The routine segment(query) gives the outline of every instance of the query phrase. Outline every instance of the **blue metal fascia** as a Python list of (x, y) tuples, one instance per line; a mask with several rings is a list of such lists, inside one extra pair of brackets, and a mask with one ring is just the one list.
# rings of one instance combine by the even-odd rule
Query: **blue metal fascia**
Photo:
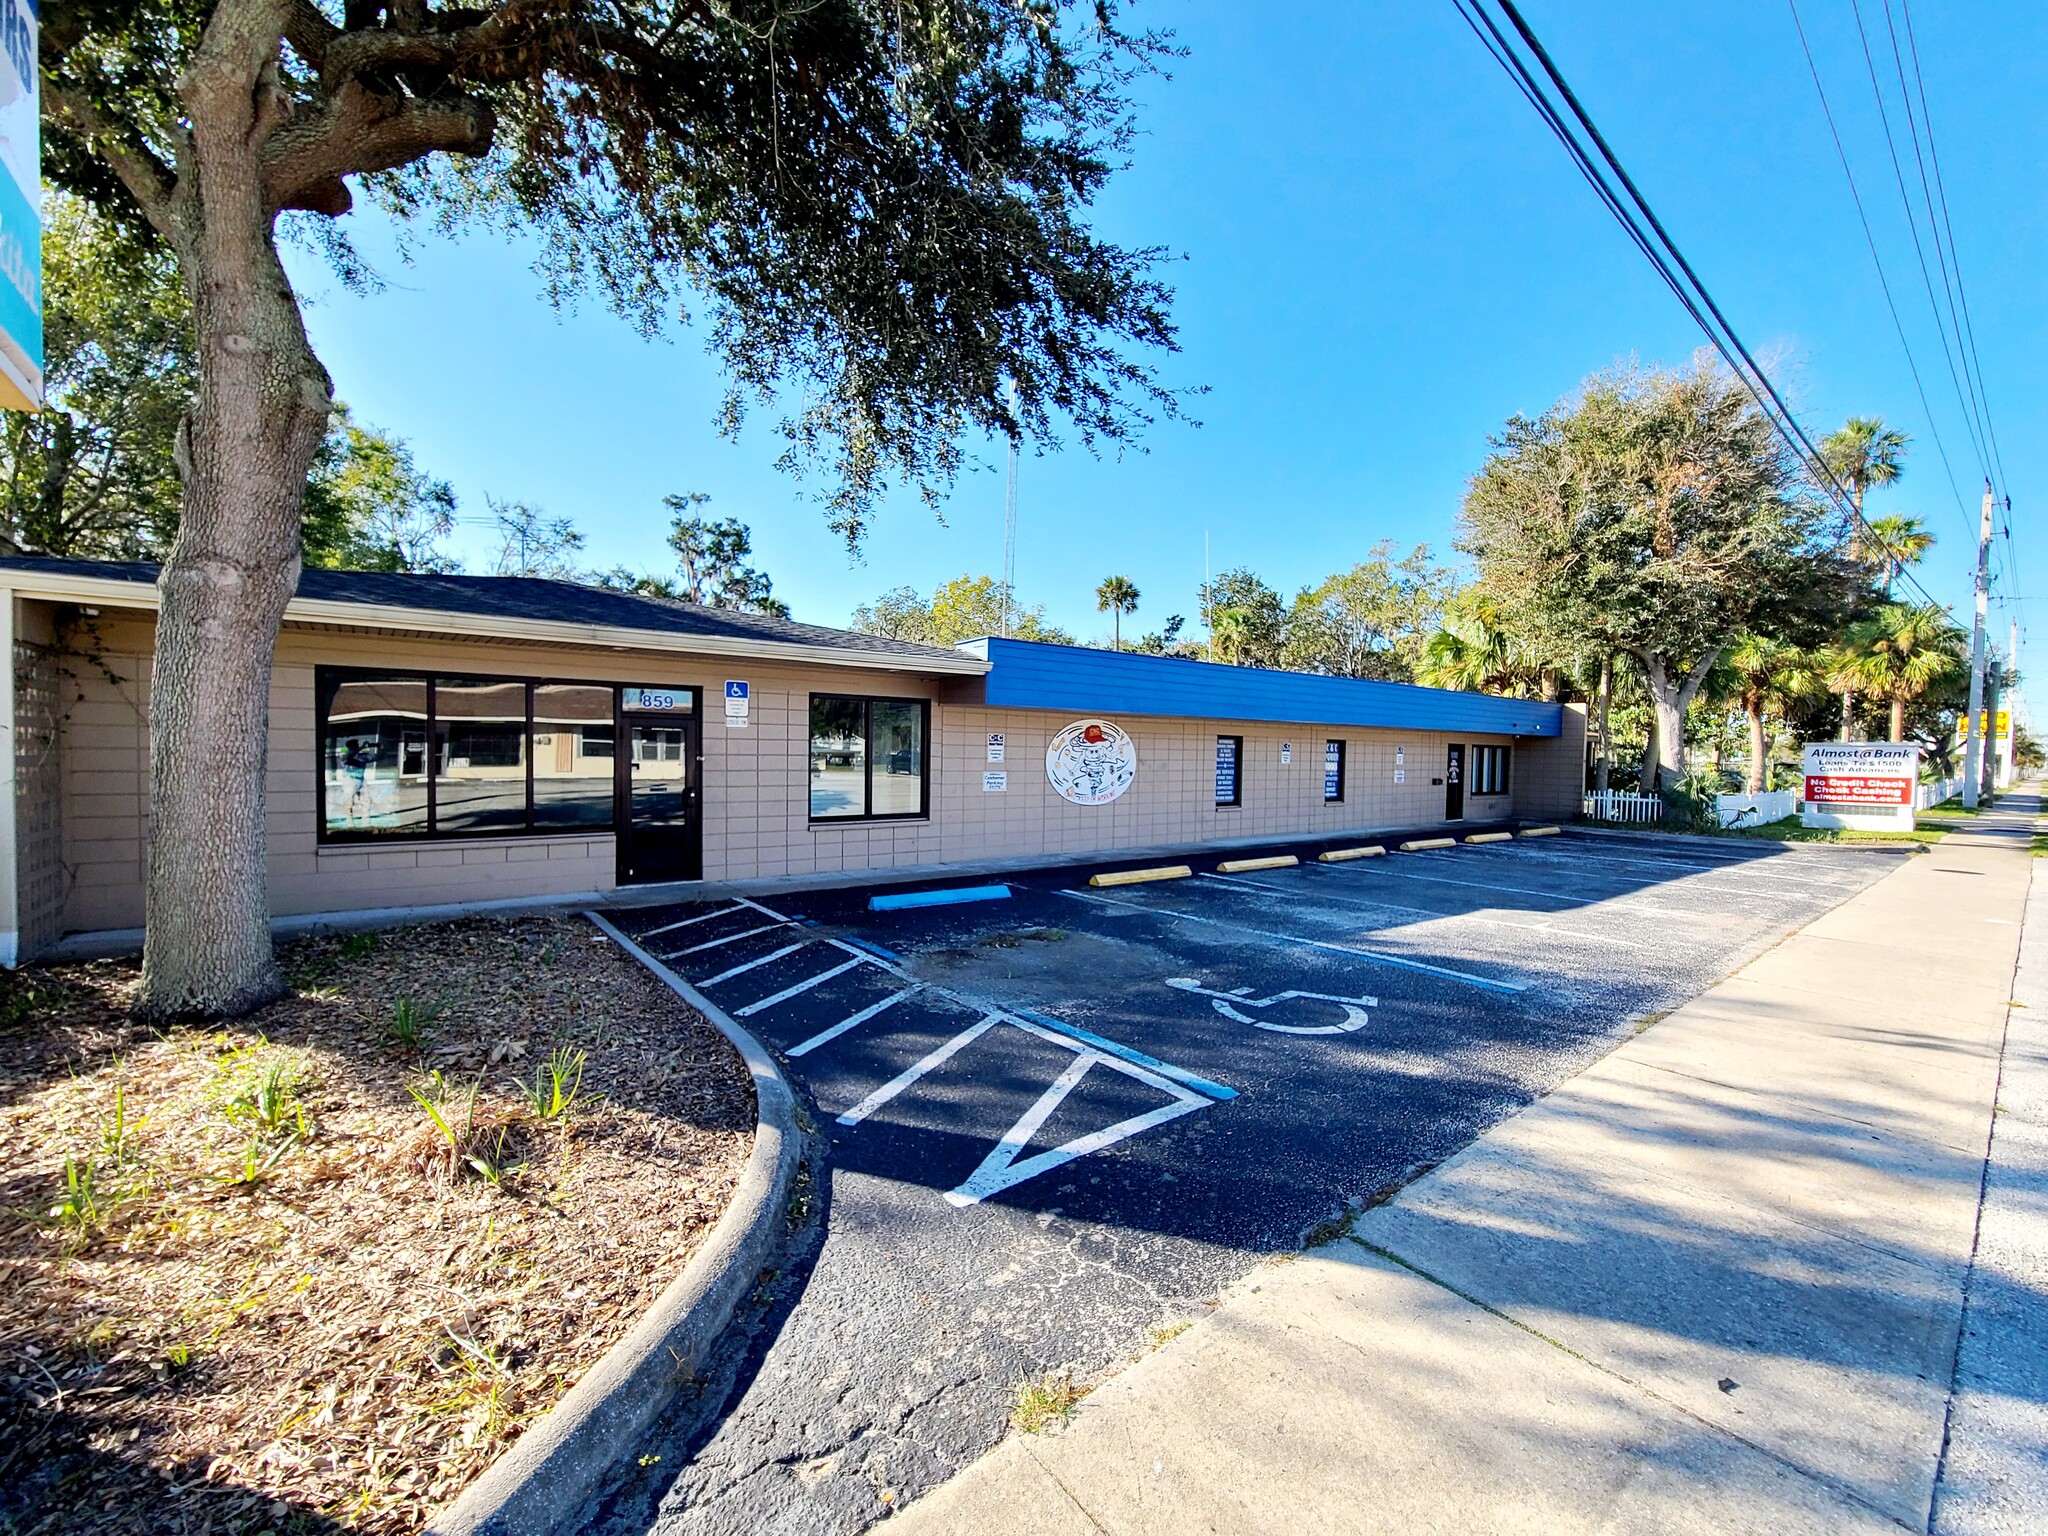
[(1312, 724), (1541, 737), (1561, 735), (1563, 707), (1559, 704), (1383, 682), (1262, 669), (989, 637), (963, 643), (959, 648), (988, 660), (993, 668), (982, 682), (987, 706), (1064, 712)]

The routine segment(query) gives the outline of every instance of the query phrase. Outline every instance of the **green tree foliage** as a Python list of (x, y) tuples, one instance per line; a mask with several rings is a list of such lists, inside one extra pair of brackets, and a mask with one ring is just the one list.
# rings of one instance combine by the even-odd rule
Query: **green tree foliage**
[(1882, 574), (1882, 589), (1888, 598), (1898, 576), (1908, 569), (1917, 566), (1938, 540), (1919, 518), (1897, 514), (1870, 519), (1870, 542), (1875, 543)]
[(1096, 588), (1097, 610), (1111, 613), (1113, 621), (1112, 649), (1121, 651), (1121, 620), (1124, 615), (1135, 611), (1141, 595), (1135, 584), (1127, 577), (1114, 575), (1104, 579)]
[[(963, 575), (936, 588), (928, 602), (908, 585), (884, 593), (872, 604), (856, 608), (851, 625), (855, 631), (939, 646), (951, 646), (967, 640), (999, 635), (1004, 632), (1005, 595), (1002, 585), (990, 576)], [(1007, 634), (1012, 638), (1070, 645), (1076, 642), (1072, 634), (1047, 622), (1043, 605), (1024, 608), (1012, 599), (1008, 606)]]
[(1850, 631), (1845, 647), (1854, 676), (1862, 692), (1889, 703), (1889, 740), (1897, 742), (1905, 740), (1907, 707), (1945, 685), (1967, 679), (1968, 639), (1942, 608), (1932, 603), (1920, 605), (1890, 603)]
[(1279, 593), (1249, 568), (1239, 567), (1225, 571), (1197, 591), (1209, 631), (1209, 659), (1224, 664), (1268, 668), (1282, 666), (1287, 642), (1288, 610)]
[(304, 488), (327, 426), (332, 391), (277, 253), (281, 218), (352, 267), (337, 220), (361, 193), (439, 233), (479, 222), (532, 232), (554, 297), (592, 290), (651, 330), (689, 302), (733, 384), (722, 418), (734, 430), (749, 406), (787, 403), (785, 464), (829, 476), (828, 523), (856, 543), (880, 495), (898, 481), (936, 499), (958, 473), (966, 434), (1121, 442), (1179, 404), (1149, 360), (1175, 343), (1155, 251), (1117, 246), (1090, 230), (1088, 207), (1134, 144), (1128, 86), (1168, 49), (1162, 38), (1121, 30), (1114, 0), (809, 0), (728, 0), (688, 7), (670, 0), (44, 0), (39, 15), (45, 175), (168, 252), (192, 301), (196, 376), (180, 439), (186, 449), (180, 525), (161, 584), (153, 694), (149, 914), (138, 1012), (154, 1018), (246, 1012), (283, 991), (269, 936), (263, 793), (270, 661), (300, 561)]
[(1185, 625), (1184, 615), (1175, 614), (1169, 616), (1159, 630), (1145, 633), (1133, 646), (1134, 651), (1141, 654), (1172, 656), (1187, 659), (1201, 659), (1202, 646), (1180, 638)]
[(453, 531), (458, 502), (450, 485), (420, 470), (406, 441), (356, 423), (346, 405), (337, 405), (330, 427), (314, 463), (305, 494), (303, 530), (304, 558), (306, 565), (380, 571), (452, 572), (461, 564), (441, 544)]
[[(1850, 417), (1843, 427), (1825, 437), (1819, 445), (1822, 459), (1838, 481), (1848, 490), (1859, 518), (1863, 514), (1867, 491), (1895, 484), (1903, 474), (1905, 452), (1911, 440), (1903, 433), (1887, 428), (1879, 417)], [(1882, 557), (1882, 551), (1868, 547), (1868, 531), (1860, 528), (1854, 532), (1859, 555), (1874, 564)]]
[(677, 574), (673, 577), (637, 574), (622, 566), (594, 577), (598, 584), (705, 606), (738, 610), (785, 618), (791, 616), (788, 605), (773, 596), (769, 575), (745, 563), (753, 552), (749, 527), (732, 516), (714, 522), (695, 514), (711, 498), (703, 492), (664, 496), (664, 505), (672, 516), (667, 543), (676, 556)]
[(46, 410), (0, 413), (0, 539), (8, 551), (121, 559), (154, 558), (167, 544), (177, 524), (180, 485), (173, 456), (177, 427), (192, 392), (194, 373), (189, 308), (173, 259), (79, 198), (54, 192), (46, 197), (43, 254)]
[(1438, 628), (1456, 581), (1451, 571), (1435, 562), (1426, 544), (1396, 559), (1391, 540), (1373, 545), (1367, 559), (1299, 594), (1289, 612), (1282, 660), (1289, 668), (1337, 676), (1412, 681), (1430, 635)]
[(1835, 622), (1856, 591), (1851, 567), (1834, 555), (1842, 531), (1804, 484), (1801, 471), (1739, 382), (1703, 357), (1682, 371), (1626, 366), (1589, 378), (1578, 397), (1534, 419), (1514, 417), (1497, 437), (1461, 508), (1462, 544), (1478, 564), (1481, 583), (1520, 636), (1539, 654), (1568, 656), (1613, 651), (1633, 659), (1655, 714), (1657, 777), (1674, 781), (1683, 771), (1686, 715), (1715, 663), (1745, 627), (1798, 639), (1797, 630)]
[(1452, 595), (1445, 604), (1437, 627), (1425, 637), (1416, 667), (1416, 680), (1433, 687), (1526, 697), (1543, 689), (1545, 676), (1554, 677), (1555, 672), (1537, 665), (1525, 642), (1504, 619), (1497, 601), (1483, 589), (1471, 588)]
[(1825, 691), (1826, 683), (1814, 659), (1795, 645), (1753, 632), (1745, 632), (1729, 647), (1712, 680), (1716, 694), (1741, 712), (1747, 725), (1749, 760), (1747, 788), (1752, 794), (1769, 788), (1770, 718), (1783, 715), (1795, 703)]

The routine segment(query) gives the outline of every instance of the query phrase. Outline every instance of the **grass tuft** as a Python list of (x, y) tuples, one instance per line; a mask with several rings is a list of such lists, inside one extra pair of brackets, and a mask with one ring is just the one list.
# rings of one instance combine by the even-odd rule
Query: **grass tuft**
[(1009, 1423), (1024, 1434), (1037, 1434), (1071, 1419), (1089, 1389), (1075, 1383), (1069, 1371), (1055, 1371), (1015, 1384)]

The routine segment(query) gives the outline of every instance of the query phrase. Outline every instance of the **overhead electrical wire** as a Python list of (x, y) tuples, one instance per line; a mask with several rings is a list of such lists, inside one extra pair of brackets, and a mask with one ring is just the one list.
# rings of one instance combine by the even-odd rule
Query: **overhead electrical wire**
[(1959, 377), (1947, 327), (1943, 320), (1941, 303), (1935, 296), (1933, 283), (1909, 193), (1907, 189), (1890, 120), (1858, 1), (1850, 2), (1882, 130), (1924, 288), (1942, 346), (1945, 361), (1970, 440), (1985, 478), (1990, 480), (1990, 464), (1974, 408), (1974, 394)]
[(1877, 247), (1869, 217), (1852, 171), (1838, 126), (1794, 0), (1787, 2), (1859, 219), (1888, 310), (1906, 358), (1907, 364), (1968, 541), (1974, 545), (1978, 533), (1962, 498), (1954, 471)]
[(1970, 355), (1977, 379), (1979, 395), (1986, 402), (1986, 422), (1989, 432), (1994, 464), (2001, 482), (2006, 480), (1995, 431), (1988, 409), (1988, 397), (1983, 386), (1983, 373), (1961, 269), (1940, 162), (1910, 8), (1910, 0), (1900, 0), (1915, 82), (1921, 105), (1920, 120), (1926, 130), (1928, 157), (1933, 169), (1935, 190), (1952, 265), (1955, 269), (1957, 293)]
[[(1494, 20), (1484, 0), (1452, 0), (1460, 15), (1563, 145), (1586, 180), (1701, 329), (1773, 427), (1805, 465), (1810, 476), (1833, 497), (1876, 547), (1895, 557), (1901, 553), (1871, 525), (1767, 375), (1753, 357), (1628, 173), (1512, 0), (1493, 0), (1563, 103), (1561, 110)], [(1909, 568), (1900, 573), (1930, 603), (1937, 602)], [(1565, 120), (1566, 110), (1592, 144), (1590, 151)], [(1608, 183), (1610, 173), (1621, 190)]]

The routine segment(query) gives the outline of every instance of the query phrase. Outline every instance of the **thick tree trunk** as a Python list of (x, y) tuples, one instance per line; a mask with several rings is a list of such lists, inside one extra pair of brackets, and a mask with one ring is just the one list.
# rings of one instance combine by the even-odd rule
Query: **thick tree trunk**
[(306, 477), (328, 421), (332, 386), (311, 348), (273, 241), (272, 213), (264, 205), (257, 160), (269, 82), (224, 49), (211, 57), (204, 48), (184, 83), (194, 125), (190, 178), (198, 185), (181, 210), (180, 260), (194, 307), (199, 382), (180, 439), (184, 490), (179, 533), (159, 579), (160, 609), (150, 696), (152, 811), (144, 968), (137, 1013), (153, 1019), (237, 1015), (276, 997), (284, 989), (269, 941), (265, 828), (268, 706), (275, 640), (300, 567), (300, 513)]
[(1889, 740), (1894, 743), (1903, 742), (1905, 703), (1904, 699), (1896, 697), (1890, 701), (1890, 725)]
[(1751, 794), (1763, 793), (1767, 786), (1767, 742), (1764, 718), (1760, 709), (1752, 707), (1747, 710), (1750, 757), (1748, 788)]
[(1842, 694), (1843, 708), (1839, 740), (1846, 742), (1851, 740), (1854, 728), (1854, 702), (1855, 696), (1853, 690), (1844, 690)]
[(1640, 657), (1645, 687), (1650, 697), (1655, 721), (1655, 788), (1659, 790), (1685, 776), (1685, 715), (1720, 652), (1716, 647), (1699, 658), (1689, 669), (1683, 669), (1675, 659), (1659, 652), (1645, 652)]

